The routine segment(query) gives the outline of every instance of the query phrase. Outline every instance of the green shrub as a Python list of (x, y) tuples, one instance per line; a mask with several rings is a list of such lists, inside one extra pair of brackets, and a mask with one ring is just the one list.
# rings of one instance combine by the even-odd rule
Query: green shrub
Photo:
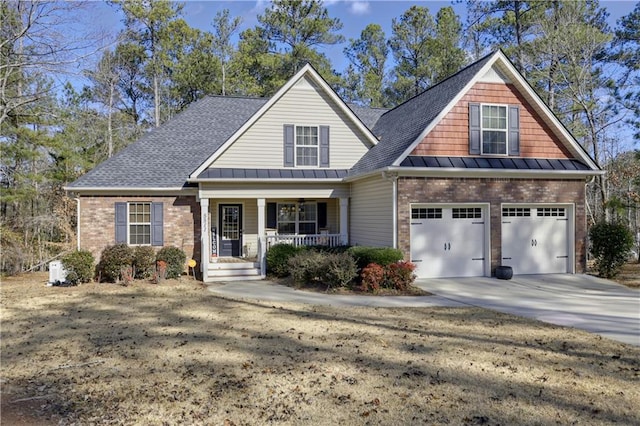
[(179, 278), (182, 274), (184, 270), (186, 261), (186, 255), (184, 251), (176, 247), (168, 246), (169, 247), (164, 247), (157, 253), (156, 260), (166, 262), (167, 266), (166, 278), (170, 279), (173, 278)]
[(415, 280), (416, 276), (413, 272), (416, 267), (412, 262), (404, 262), (391, 263), (385, 267), (385, 272), (384, 287), (402, 291), (407, 289)]
[(361, 287), (363, 291), (370, 291), (377, 292), (380, 288), (383, 282), (385, 276), (385, 272), (384, 267), (375, 263), (371, 263), (362, 269), (360, 274), (361, 282)]
[(91, 252), (84, 250), (78, 250), (63, 256), (61, 260), (65, 270), (67, 271), (67, 281), (74, 284), (90, 282), (92, 280), (94, 271), (94, 258)]
[(288, 269), (295, 283), (302, 285), (315, 282), (321, 282), (325, 265), (325, 259), (327, 255), (313, 250), (306, 250), (300, 252), (289, 258), (288, 263)]
[(278, 244), (271, 247), (268, 251), (266, 256), (267, 272), (278, 277), (284, 277), (290, 274), (288, 261), (292, 257), (306, 249), (303, 247), (297, 247), (290, 244)]
[(371, 263), (375, 263), (382, 266), (385, 266), (402, 260), (404, 256), (400, 250), (391, 248), (379, 247), (354, 246), (347, 251), (352, 254), (356, 260), (359, 269), (361, 270)]
[(358, 275), (358, 270), (356, 262), (354, 258), (351, 254), (344, 252), (340, 253), (329, 253), (324, 255), (324, 259), (321, 271), (321, 280), (329, 287), (345, 287), (351, 283)]
[(156, 257), (156, 253), (153, 247), (149, 246), (138, 246), (134, 248), (133, 257), (133, 274), (135, 279), (145, 279), (151, 277), (155, 269)]
[(133, 259), (133, 250), (126, 244), (122, 243), (106, 247), (102, 252), (101, 255), (100, 261), (97, 267), (99, 276), (101, 281), (118, 282), (121, 278), (123, 269), (131, 267)]
[(319, 252), (328, 253), (332, 253), (337, 254), (346, 252), (352, 247), (348, 245), (333, 246), (323, 245), (306, 246), (307, 250), (314, 250)]
[(629, 253), (633, 246), (633, 236), (628, 227), (621, 223), (617, 222), (613, 223), (600, 222), (593, 225), (589, 232), (591, 243), (591, 252), (595, 259), (595, 268), (599, 276), (605, 278), (611, 278), (618, 274), (621, 268), (627, 260)]

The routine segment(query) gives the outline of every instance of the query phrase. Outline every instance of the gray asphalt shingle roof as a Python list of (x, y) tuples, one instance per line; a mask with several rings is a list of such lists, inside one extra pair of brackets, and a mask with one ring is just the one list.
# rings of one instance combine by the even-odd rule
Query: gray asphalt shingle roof
[(174, 188), (183, 186), (191, 173), (213, 154), (223, 143), (269, 100), (265, 98), (226, 97), (215, 96), (205, 98), (194, 103), (185, 110), (161, 126), (150, 131), (140, 139), (80, 178), (68, 186), (69, 190), (87, 188)]
[[(88, 188), (176, 188), (184, 186), (189, 176), (220, 147), (270, 99), (266, 98), (231, 97), (211, 96), (196, 102), (171, 120), (159, 127), (150, 131), (137, 141), (90, 171), (68, 186), (69, 190)], [(388, 110), (369, 108), (352, 104), (348, 105), (365, 126), (372, 127), (382, 114)], [(336, 171), (340, 178), (346, 176), (347, 170)], [(333, 172), (325, 178), (335, 178)], [(302, 178), (322, 178), (306, 175)]]
[(491, 58), (494, 54), (490, 54), (430, 88), (383, 114), (372, 129), (375, 136), (379, 138), (380, 142), (366, 153), (352, 168), (348, 174), (356, 175), (391, 165), (417, 138), (420, 134), (473, 78), (478, 72)]

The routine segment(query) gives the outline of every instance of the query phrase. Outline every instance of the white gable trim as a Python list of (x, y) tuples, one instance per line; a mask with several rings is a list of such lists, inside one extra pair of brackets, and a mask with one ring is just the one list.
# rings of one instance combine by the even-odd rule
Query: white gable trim
[(242, 126), (219, 148), (190, 175), (189, 180), (195, 179), (219, 157), (245, 132), (252, 126), (300, 80), (305, 76), (309, 76), (336, 104), (365, 136), (368, 141), (373, 145), (377, 144), (378, 140), (373, 134), (326, 82), (310, 64), (307, 64), (301, 69), (284, 85)]
[(482, 79), (497, 62), (504, 66), (510, 80), (518, 84), (518, 89), (524, 89), (529, 97), (535, 102), (541, 112), (542, 118), (555, 130), (554, 132), (563, 141), (566, 148), (593, 170), (601, 170), (572, 135), (568, 131), (546, 104), (542, 100), (519, 72), (515, 68), (502, 52), (498, 50), (490, 59), (476, 74), (469, 82), (438, 115), (420, 134), (404, 152), (393, 162), (392, 166), (400, 166), (401, 163), (440, 122), (475, 84)]

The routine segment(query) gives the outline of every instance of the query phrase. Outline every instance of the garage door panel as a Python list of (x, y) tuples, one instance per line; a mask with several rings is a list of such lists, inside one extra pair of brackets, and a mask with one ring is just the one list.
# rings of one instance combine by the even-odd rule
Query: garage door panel
[[(461, 207), (437, 208), (438, 214), (432, 214), (430, 219), (425, 217), (425, 208), (412, 208), (411, 235), (411, 259), (416, 265), (416, 276), (423, 278), (470, 276), (484, 276), (484, 253), (485, 235), (483, 215), (484, 211), (480, 208)], [(417, 220), (418, 216), (422, 215), (423, 219)], [(433, 213), (433, 209), (428, 209)]]
[(536, 206), (527, 208), (504, 207), (502, 213), (502, 264), (512, 266), (514, 274), (564, 273), (569, 271), (569, 225), (568, 210), (564, 207), (545, 207)]

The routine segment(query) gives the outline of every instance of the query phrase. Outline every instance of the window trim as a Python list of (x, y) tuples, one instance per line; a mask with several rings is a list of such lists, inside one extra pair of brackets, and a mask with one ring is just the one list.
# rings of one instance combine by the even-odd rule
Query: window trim
[[(507, 104), (484, 103), (480, 103), (480, 155), (508, 157), (509, 155), (509, 105)], [(484, 115), (483, 110), (485, 106), (490, 106), (501, 107), (505, 109), (505, 126), (504, 130), (500, 129), (490, 128), (485, 129), (484, 125)], [(504, 154), (500, 153), (484, 153), (484, 134), (485, 130), (490, 131), (503, 132), (505, 136), (505, 150)]]
[[(320, 168), (320, 125), (294, 125), (293, 144), (293, 151), (294, 167), (299, 168)], [(310, 148), (315, 148), (316, 152), (316, 165), (304, 165), (298, 164), (298, 156), (297, 152), (299, 147)], [(298, 145), (298, 134), (297, 132), (298, 128), (316, 128), (316, 145)]]
[[(319, 231), (318, 224), (319, 215), (318, 212), (318, 202), (307, 202), (301, 203), (297, 201), (285, 201), (281, 202), (276, 202), (276, 229), (279, 235), (317, 235)], [(295, 221), (280, 221), (280, 208), (284, 205), (294, 205), (296, 210), (295, 213)], [(309, 205), (315, 205), (315, 220), (300, 220), (300, 204)], [(316, 232), (312, 234), (300, 234), (300, 223), (314, 223)], [(280, 223), (294, 223), (294, 234), (283, 234), (279, 232), (280, 226), (279, 228)]]
[[(126, 217), (127, 223), (126, 228), (127, 232), (126, 241), (128, 246), (152, 246), (153, 239), (152, 232), (152, 228), (153, 224), (152, 215), (153, 203), (150, 201), (130, 201), (126, 203), (127, 207), (127, 213)], [(145, 204), (149, 206), (149, 222), (131, 222), (130, 217), (131, 212), (130, 207), (135, 204), (136, 205), (143, 205)], [(149, 232), (149, 243), (131, 243), (131, 225), (141, 226), (148, 226)]]

